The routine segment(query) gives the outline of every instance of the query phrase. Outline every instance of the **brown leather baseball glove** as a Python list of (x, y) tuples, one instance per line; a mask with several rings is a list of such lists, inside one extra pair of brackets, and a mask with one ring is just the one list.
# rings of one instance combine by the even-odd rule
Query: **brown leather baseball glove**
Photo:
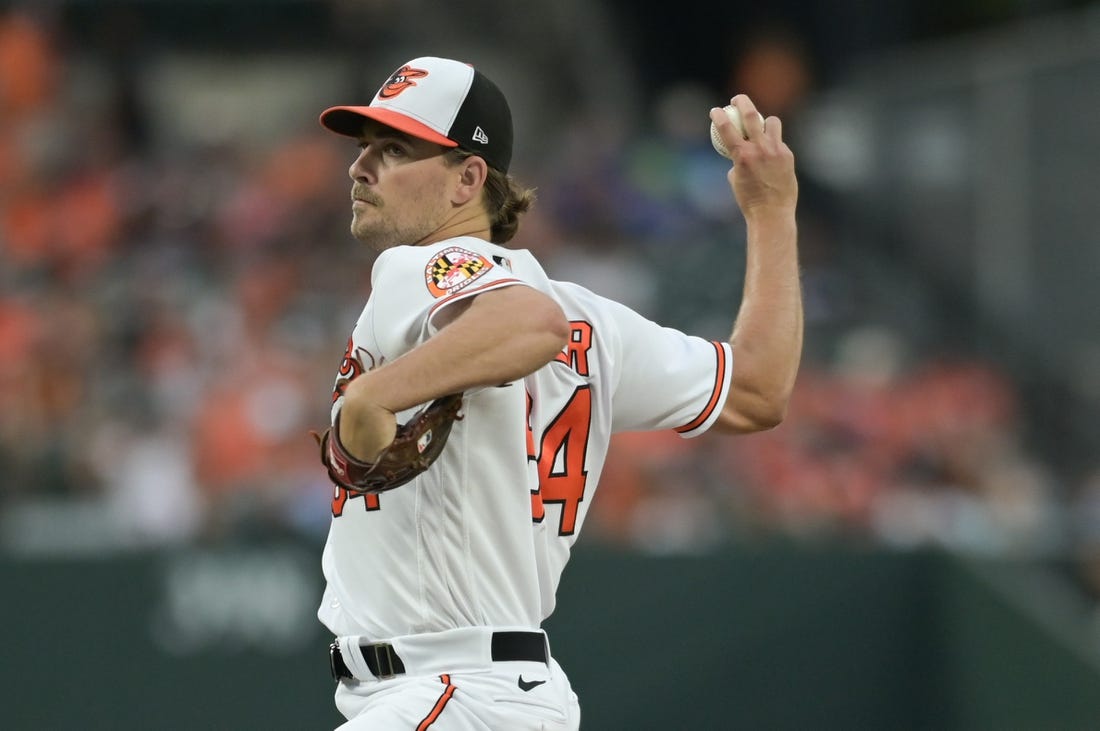
[(340, 442), (338, 424), (325, 430), (322, 434), (312, 433), (320, 446), (321, 460), (327, 469), (330, 479), (337, 485), (358, 493), (379, 493), (404, 485), (429, 468), (443, 450), (454, 422), (463, 418), (458, 414), (462, 404), (462, 394), (453, 394), (435, 400), (398, 428), (394, 439), (374, 462), (366, 462), (351, 456)]

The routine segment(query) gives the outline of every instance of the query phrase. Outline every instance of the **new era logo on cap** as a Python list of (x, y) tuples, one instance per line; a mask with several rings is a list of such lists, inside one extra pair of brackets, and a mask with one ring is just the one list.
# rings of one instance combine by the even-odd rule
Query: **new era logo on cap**
[(392, 73), (375, 95), (369, 106), (340, 106), (327, 109), (321, 116), (321, 124), (337, 133), (357, 137), (361, 134), (364, 118), (372, 119), (417, 137), (450, 147), (458, 147), (483, 157), (491, 167), (507, 173), (512, 151), (512, 120), (507, 101), (498, 87), (478, 70), (463, 62), (435, 57), (421, 57), (407, 62)]

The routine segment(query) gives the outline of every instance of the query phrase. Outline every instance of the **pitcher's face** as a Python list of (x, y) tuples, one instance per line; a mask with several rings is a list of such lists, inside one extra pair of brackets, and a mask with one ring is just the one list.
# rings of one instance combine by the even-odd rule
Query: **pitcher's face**
[(413, 245), (425, 242), (447, 222), (452, 213), (450, 190), (454, 176), (448, 174), (449, 168), (444, 153), (448, 150), (440, 145), (410, 136), (376, 122), (367, 120), (359, 140), (360, 153), (350, 167), (352, 211), (351, 233), (358, 239), (379, 251), (398, 245)]

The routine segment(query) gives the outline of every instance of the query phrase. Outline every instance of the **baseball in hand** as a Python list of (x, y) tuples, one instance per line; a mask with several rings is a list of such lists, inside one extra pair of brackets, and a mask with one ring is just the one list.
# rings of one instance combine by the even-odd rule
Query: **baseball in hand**
[[(744, 139), (748, 139), (741, 115), (736, 107), (729, 105), (723, 108), (735, 128), (739, 131)], [(718, 153), (724, 157), (729, 158), (730, 154), (723, 141), (713, 121), (710, 127), (710, 136), (713, 147)]]

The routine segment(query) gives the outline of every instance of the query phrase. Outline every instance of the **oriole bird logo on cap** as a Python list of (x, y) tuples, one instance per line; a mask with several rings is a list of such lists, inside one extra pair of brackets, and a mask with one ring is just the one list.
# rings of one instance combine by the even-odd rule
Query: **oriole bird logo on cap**
[(383, 99), (389, 99), (395, 97), (408, 88), (412, 86), (416, 86), (416, 82), (412, 80), (428, 76), (428, 72), (405, 65), (393, 73), (380, 90), (378, 96)]

